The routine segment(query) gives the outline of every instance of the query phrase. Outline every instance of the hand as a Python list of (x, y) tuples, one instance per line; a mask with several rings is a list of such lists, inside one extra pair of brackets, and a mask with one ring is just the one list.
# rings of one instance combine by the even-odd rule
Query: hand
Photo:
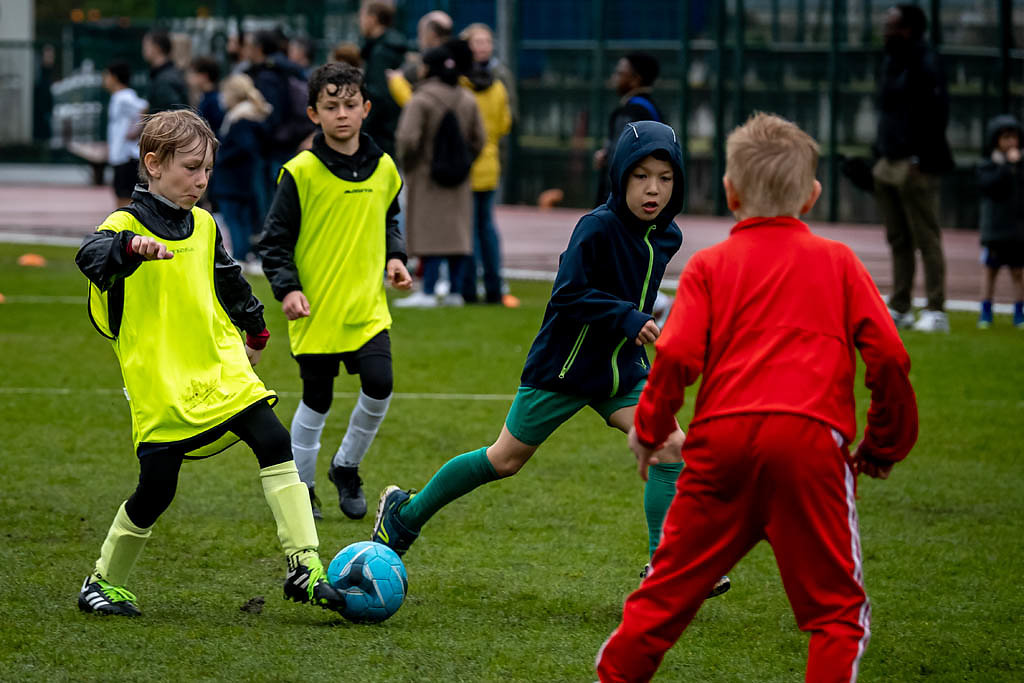
[(1021, 153), (1019, 148), (1013, 147), (1006, 151), (1006, 158), (1008, 162), (1013, 163), (1018, 163), (1021, 158)]
[(387, 277), (393, 287), (402, 290), (411, 290), (413, 281), (405, 265), (400, 259), (395, 258), (387, 261), (386, 268)]
[(660, 335), (660, 330), (656, 323), (651, 319), (644, 324), (635, 340), (636, 346), (642, 346), (647, 343), (653, 343)]
[(651, 449), (642, 444), (639, 440), (635, 426), (630, 428), (628, 436), (628, 443), (630, 448), (634, 453), (636, 457), (638, 465), (638, 474), (645, 483), (648, 479), (648, 466), (659, 463), (657, 458), (654, 454), (656, 449)]
[(174, 254), (168, 250), (164, 244), (150, 237), (136, 235), (130, 242), (130, 251), (144, 260), (168, 260), (173, 258)]
[(288, 320), (292, 321), (310, 315), (310, 305), (302, 290), (294, 290), (286, 295), (282, 302), (282, 309)]
[(855, 474), (865, 474), (873, 478), (882, 479), (887, 479), (891, 472), (894, 463), (890, 463), (886, 465), (879, 464), (875, 461), (870, 461), (864, 457), (858, 448), (853, 457), (851, 466)]
[(260, 361), (262, 350), (257, 350), (245, 345), (245, 349), (246, 355), (251, 365), (251, 366), (255, 367), (258, 363)]
[(607, 149), (602, 148), (594, 152), (593, 159), (593, 164), (596, 169), (601, 169), (605, 167), (607, 162), (608, 153)]

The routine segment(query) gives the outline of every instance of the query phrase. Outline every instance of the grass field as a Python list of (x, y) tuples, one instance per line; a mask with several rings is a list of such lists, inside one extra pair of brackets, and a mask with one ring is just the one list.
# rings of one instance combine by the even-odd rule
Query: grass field
[[(592, 681), (595, 651), (617, 623), (623, 598), (635, 586), (647, 552), (641, 486), (623, 436), (604, 427), (595, 413), (581, 413), (556, 434), (520, 475), (464, 497), (439, 513), (406, 558), (411, 593), (400, 612), (380, 626), (359, 626), (280, 598), (283, 563), (252, 455), (242, 447), (183, 468), (176, 500), (160, 521), (129, 583), (145, 615), (136, 621), (79, 614), (75, 598), (118, 505), (133, 489), (137, 471), (116, 359), (85, 316), (85, 282), (73, 264), (73, 249), (33, 248), (51, 261), (45, 269), (19, 268), (14, 261), (28, 247), (0, 244), (0, 395), (0, 523), (0, 680)], [(859, 505), (867, 587), (873, 602), (873, 638), (862, 663), (862, 681), (1024, 681), (1024, 533), (1024, 336), (1000, 316), (990, 332), (975, 331), (973, 315), (954, 314), (949, 337), (905, 333), (922, 418), (918, 446), (888, 481), (862, 480)], [(388, 483), (420, 487), (447, 458), (492, 441), (502, 422), (550, 287), (542, 283), (513, 283), (524, 304), (518, 311), (477, 308), (394, 312), (393, 342), (397, 397), (363, 468), (369, 499)], [(769, 547), (762, 543), (732, 571), (733, 591), (707, 604), (665, 661), (657, 681), (802, 681), (807, 638), (795, 628)], [(283, 397), (276, 411), (287, 424), (298, 400), (299, 376), (289, 355), (283, 317), (264, 280), (255, 280), (273, 336), (258, 372)], [(358, 383), (347, 376), (339, 381), (318, 470), (324, 502), (332, 500), (325, 464), (341, 439)], [(324, 559), (351, 541), (368, 538), (373, 520), (350, 522), (331, 504), (319, 528)], [(267, 600), (261, 615), (239, 611), (255, 595)], [(862, 424), (867, 392), (858, 390)]]

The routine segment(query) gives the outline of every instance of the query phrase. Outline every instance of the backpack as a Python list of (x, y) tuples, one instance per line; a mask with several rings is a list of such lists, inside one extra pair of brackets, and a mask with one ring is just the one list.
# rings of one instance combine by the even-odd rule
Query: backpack
[(432, 180), (443, 187), (456, 187), (465, 181), (469, 174), (473, 159), (454, 112), (452, 109), (447, 109), (443, 116), (434, 138), (433, 145), (433, 156), (430, 169), (430, 176)]

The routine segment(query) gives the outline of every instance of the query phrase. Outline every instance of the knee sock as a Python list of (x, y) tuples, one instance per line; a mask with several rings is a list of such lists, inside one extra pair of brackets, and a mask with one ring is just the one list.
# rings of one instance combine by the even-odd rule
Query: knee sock
[(259, 473), (266, 500), (276, 521), (278, 538), (287, 557), (298, 555), (300, 560), (308, 554), (316, 555), (318, 540), (307, 488), (300, 480), (294, 462), (290, 461), (261, 469)]
[(665, 517), (674, 497), (676, 490), (676, 482), (683, 468), (683, 462), (677, 463), (663, 463), (650, 466), (648, 472), (648, 480), (645, 487), (644, 500), (644, 508), (648, 526), (649, 540), (649, 551), (652, 556), (660, 541), (662, 527)]
[(307, 406), (304, 402), (300, 401), (291, 424), (291, 447), (295, 465), (298, 470), (300, 478), (310, 489), (315, 483), (316, 460), (320, 447), (320, 438), (328, 413), (319, 413)]
[(387, 412), (391, 398), (391, 394), (383, 399), (374, 399), (360, 391), (358, 399), (350, 417), (349, 424), (340, 447), (333, 458), (332, 465), (353, 468), (358, 467), (374, 439), (379, 427)]
[(119, 508), (102, 546), (100, 555), (95, 565), (95, 575), (116, 586), (124, 586), (133, 567), (151, 534), (152, 527), (141, 528), (133, 524), (127, 514), (124, 503)]
[(487, 457), (485, 447), (452, 458), (435, 473), (426, 486), (399, 510), (398, 519), (412, 531), (419, 531), (423, 524), (445, 505), (480, 486), (499, 478)]

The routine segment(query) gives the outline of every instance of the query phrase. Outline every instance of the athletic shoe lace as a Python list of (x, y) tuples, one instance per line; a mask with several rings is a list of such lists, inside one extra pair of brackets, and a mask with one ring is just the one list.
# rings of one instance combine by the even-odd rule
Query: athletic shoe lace
[(135, 602), (137, 598), (134, 594), (123, 587), (113, 585), (102, 581), (98, 583), (105, 596), (112, 602), (119, 602), (124, 601)]

